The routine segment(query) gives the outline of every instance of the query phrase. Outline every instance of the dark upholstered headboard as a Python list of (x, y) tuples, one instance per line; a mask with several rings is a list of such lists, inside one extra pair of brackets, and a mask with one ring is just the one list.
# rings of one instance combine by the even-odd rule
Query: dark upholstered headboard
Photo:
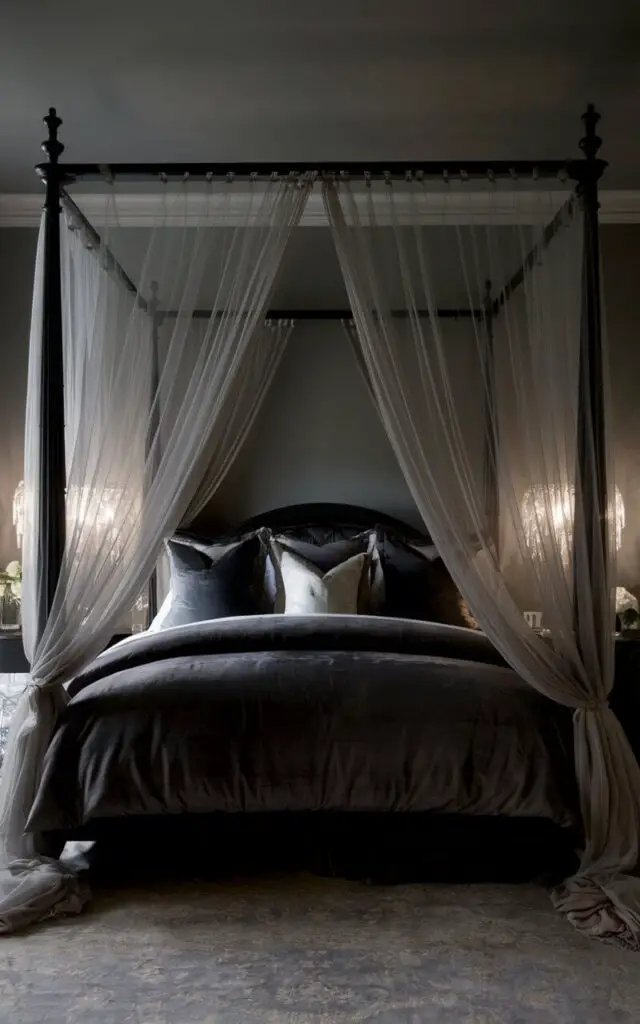
[(276, 533), (288, 531), (299, 533), (327, 531), (335, 536), (346, 536), (379, 526), (384, 527), (394, 534), (416, 542), (429, 543), (429, 537), (400, 520), (373, 510), (351, 505), (336, 503), (307, 503), (283, 507), (260, 514), (244, 522), (236, 532), (242, 533), (261, 527), (268, 527)]

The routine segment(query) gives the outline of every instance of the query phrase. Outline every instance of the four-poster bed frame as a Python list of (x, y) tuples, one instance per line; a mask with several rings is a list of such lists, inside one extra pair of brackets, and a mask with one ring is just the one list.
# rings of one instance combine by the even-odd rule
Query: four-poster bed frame
[[(597, 156), (602, 142), (595, 131), (600, 116), (590, 104), (583, 116), (585, 134), (580, 143), (584, 158), (575, 160), (512, 161), (344, 163), (142, 163), (60, 163), (64, 147), (57, 137), (62, 122), (53, 107), (44, 119), (49, 135), (42, 147), (49, 158), (36, 169), (44, 184), (43, 356), (40, 386), (40, 485), (38, 510), (38, 570), (44, 584), (39, 591), (38, 632), (41, 636), (53, 603), (65, 547), (65, 461), (60, 238), (61, 201), (70, 203), (97, 244), (101, 238), (66, 193), (66, 186), (77, 181), (114, 181), (168, 178), (214, 181), (248, 180), (293, 172), (364, 180), (439, 180), (568, 178), (576, 182), (584, 212), (584, 232), (577, 460), (576, 517), (601, 523), (601, 539), (606, 539), (608, 502), (606, 476), (598, 217), (598, 182), (607, 164)], [(488, 281), (482, 310), (438, 309), (439, 317), (473, 317), (484, 320), (487, 342), (485, 370), (489, 384), (492, 379), (493, 320), (510, 294), (519, 286), (537, 257), (534, 249), (496, 296)], [(488, 522), (497, 541), (497, 502), (496, 443), (493, 409), (486, 409), (485, 467)], [(350, 320), (351, 310), (271, 309), (266, 315), (274, 319)], [(150, 299), (138, 298), (151, 317), (155, 336), (162, 318), (176, 315), (175, 311), (160, 309), (155, 289)], [(110, 263), (125, 287), (137, 294), (136, 287), (111, 252)], [(588, 565), (592, 571), (600, 555), (597, 541), (588, 530)], [(549, 243), (562, 222), (561, 211), (544, 230), (542, 245)], [(589, 458), (586, 446), (587, 418), (593, 422), (595, 458)], [(149, 594), (151, 616), (157, 610), (157, 586), (152, 578)], [(211, 311), (197, 310), (194, 316), (209, 317)], [(581, 602), (574, 601), (576, 624)], [(157, 360), (152, 367), (155, 382), (158, 375)]]
[[(46, 190), (31, 331), (27, 464), (30, 488), (38, 492), (27, 579), (36, 584), (37, 606), (28, 602), (25, 628), (33, 684), (23, 693), (11, 731), (6, 785), (0, 787), (0, 933), (53, 913), (80, 910), (88, 897), (76, 875), (41, 850), (58, 851), (71, 838), (93, 839), (124, 819), (143, 830), (157, 817), (184, 840), (184, 823), (204, 816), (220, 846), (219, 821), (287, 811), (338, 826), (366, 811), (393, 829), (402, 819), (440, 856), (436, 828), (458, 819), (465, 857), (508, 819), (518, 835), (522, 822), (553, 826), (554, 835), (571, 844), (554, 905), (582, 932), (640, 950), (640, 772), (637, 757), (609, 703), (613, 683), (607, 435), (598, 237), (598, 186), (605, 165), (593, 105), (585, 113), (581, 159), (561, 161), (347, 164), (115, 164), (61, 163), (60, 121), (53, 107), (46, 118), (48, 160), (38, 168)], [(297, 319), (344, 320), (355, 355), (422, 520), (430, 530), (417, 541), (380, 513), (328, 505), (320, 521), (289, 507), (209, 538), (179, 532), (205, 494), (210, 494), (245, 436)], [(206, 367), (193, 372), (159, 465), (151, 465), (158, 442), (162, 322), (183, 326), (174, 300), (163, 303), (159, 285), (144, 284), (144, 295), (66, 192), (75, 181), (273, 182), (277, 209), (265, 219), (268, 238), (245, 232), (240, 258), (228, 259), (229, 309), (196, 309), (195, 317), (233, 317), (233, 331), (216, 330), (213, 347), (198, 350)], [(67, 282), (97, 265), (92, 252), (99, 248), (103, 283), (138, 308), (125, 352), (105, 316), (103, 342), (109, 360), (92, 380), (99, 390), (111, 386), (113, 370), (131, 373), (122, 413), (114, 405), (97, 440), (115, 445), (97, 469), (118, 484), (113, 457), (122, 460), (122, 487), (138, 470), (138, 458), (146, 451), (142, 496), (147, 534), (124, 547), (127, 562), (108, 566), (109, 578), (104, 586), (97, 559), (75, 557), (77, 530), (66, 544), (65, 348)], [(438, 309), (432, 300), (436, 281), (423, 280), (424, 292), (412, 288), (402, 214), (391, 221), (398, 265), (378, 272), (379, 241), (375, 211), (350, 219), (344, 205), (356, 203), (349, 182), (377, 183), (393, 208), (398, 190), (432, 181), (442, 194), (449, 184), (484, 179), (514, 189), (559, 177), (569, 187), (544, 226), (534, 217), (535, 240), (522, 249), (516, 271), (481, 273), (474, 239), (477, 280), (472, 288), (460, 253), (469, 308)], [(574, 543), (573, 566), (567, 565), (570, 540), (553, 558), (539, 560), (552, 643), (547, 644), (528, 629), (496, 557), (501, 502), (509, 505), (522, 481), (546, 496), (571, 487)], [(266, 309), (290, 232), (299, 223), (316, 180), (351, 309)], [(436, 318), (467, 318), (481, 372), (483, 426), (464, 434), (440, 397), (449, 403), (454, 384), (436, 371), (444, 350)], [(171, 589), (162, 616), (144, 633), (105, 650), (115, 619), (149, 576), (164, 539), (171, 559)], [(518, 429), (527, 437), (526, 456), (512, 474), (513, 491), (500, 488), (510, 453), (499, 434), (497, 340), (506, 345), (513, 392), (522, 396)], [(496, 331), (514, 291), (528, 300), (524, 350)], [(564, 224), (576, 224), (539, 294), (537, 265)], [(555, 474), (535, 484), (547, 447), (563, 447)], [(408, 353), (391, 317), (409, 317), (417, 343)], [(273, 352), (260, 332), (260, 318), (279, 319), (281, 329)], [(482, 492), (467, 463), (477, 440), (484, 461)], [(209, 478), (190, 507), (193, 476), (209, 458)], [(391, 309), (399, 270), (406, 309)], [(515, 865), (519, 857), (504, 832), (498, 845)], [(535, 828), (541, 861), (550, 853), (549, 840)], [(60, 235), (63, 208), (77, 236)], [(430, 316), (434, 347), (416, 321)], [(566, 264), (571, 276), (562, 295), (554, 295)], [(151, 406), (140, 410), (139, 395), (151, 388)], [(156, 580), (149, 587), (151, 614), (157, 607)], [(93, 324), (78, 317), (79, 342)], [(81, 569), (77, 598), (69, 577)], [(90, 479), (91, 451), (79, 485)], [(80, 353), (84, 361), (96, 354), (95, 345)], [(260, 381), (250, 381), (256, 358)]]

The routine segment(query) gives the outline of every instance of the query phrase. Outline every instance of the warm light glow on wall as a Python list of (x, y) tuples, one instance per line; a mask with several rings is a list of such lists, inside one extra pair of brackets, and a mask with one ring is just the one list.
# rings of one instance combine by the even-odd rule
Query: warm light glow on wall
[[(573, 487), (562, 487), (536, 485), (527, 490), (522, 501), (521, 513), (526, 543), (534, 556), (542, 560), (554, 537), (563, 563), (568, 565), (572, 549), (573, 533), (574, 502), (575, 494)], [(620, 549), (622, 542), (622, 532), (625, 526), (625, 512), (624, 503), (619, 489), (616, 485), (612, 513), (616, 550)]]
[[(72, 493), (67, 495), (67, 529), (72, 530), (79, 524), (83, 524), (90, 520), (92, 530), (100, 543), (106, 545), (111, 559), (116, 560), (120, 557), (122, 546), (128, 535), (120, 530), (116, 521), (121, 494), (117, 488), (104, 488), (98, 498), (94, 489), (86, 487), (74, 488)], [(18, 545), (21, 550), (24, 533), (24, 481), (20, 481), (14, 493), (13, 502), (13, 520)]]

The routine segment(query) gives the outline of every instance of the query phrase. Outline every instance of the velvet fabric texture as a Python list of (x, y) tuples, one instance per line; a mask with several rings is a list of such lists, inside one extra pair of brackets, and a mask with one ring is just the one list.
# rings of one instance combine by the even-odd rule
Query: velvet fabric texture
[(220, 619), (137, 636), (115, 648), (110, 648), (70, 684), (70, 700), (45, 759), (44, 776), (28, 827), (40, 830), (73, 829), (97, 819), (142, 815), (318, 811), (423, 812), (541, 818), (574, 827), (579, 817), (571, 760), (572, 716), (517, 679), (483, 634), (446, 625), (352, 614), (284, 615)]
[(259, 534), (253, 534), (229, 546), (196, 546), (188, 541), (175, 538), (166, 543), (170, 562), (172, 598), (170, 608), (162, 621), (162, 628), (227, 617), (259, 614), (264, 611), (264, 573), (266, 550)]
[(426, 544), (420, 547), (379, 528), (376, 532), (376, 547), (379, 554), (384, 580), (384, 597), (379, 606), (379, 613), (391, 617), (409, 618), (477, 629), (477, 625), (456, 585), (434, 546)]

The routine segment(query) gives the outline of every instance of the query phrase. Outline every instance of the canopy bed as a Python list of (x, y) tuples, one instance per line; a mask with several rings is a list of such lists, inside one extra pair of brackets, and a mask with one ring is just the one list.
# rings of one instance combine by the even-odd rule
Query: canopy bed
[[(0, 787), (1, 888), (0, 931), (83, 906), (86, 889), (46, 841), (84, 834), (113, 818), (327, 810), (416, 812), (538, 819), (584, 830), (579, 867), (553, 895), (557, 908), (586, 933), (635, 949), (640, 948), (640, 882), (636, 877), (640, 828), (640, 769), (607, 699), (613, 681), (614, 563), (621, 525), (608, 429), (607, 359), (601, 307), (598, 226), (598, 115), (588, 108), (582, 160), (304, 165), (62, 164), (58, 115), (51, 109), (42, 175), (46, 196), (36, 266), (30, 351), (24, 498), (24, 632), (32, 679), (13, 720)], [(334, 509), (311, 530), (287, 513), (244, 525), (235, 536), (198, 537), (191, 526), (211, 500), (255, 418), (301, 310), (268, 309), (288, 241), (317, 197), (333, 240), (351, 308), (305, 314), (340, 319), (426, 528), (421, 536), (377, 513), (358, 513), (350, 524)], [(102, 653), (116, 621), (149, 579), (152, 611), (156, 612), (155, 568), (165, 540), (171, 563), (171, 589), (148, 632)], [(524, 620), (512, 579), (513, 566), (529, 575), (548, 633), (542, 638)], [(123, 245), (128, 198), (120, 186), (150, 181), (146, 212)], [(84, 213), (96, 181), (106, 193), (96, 227)]]

